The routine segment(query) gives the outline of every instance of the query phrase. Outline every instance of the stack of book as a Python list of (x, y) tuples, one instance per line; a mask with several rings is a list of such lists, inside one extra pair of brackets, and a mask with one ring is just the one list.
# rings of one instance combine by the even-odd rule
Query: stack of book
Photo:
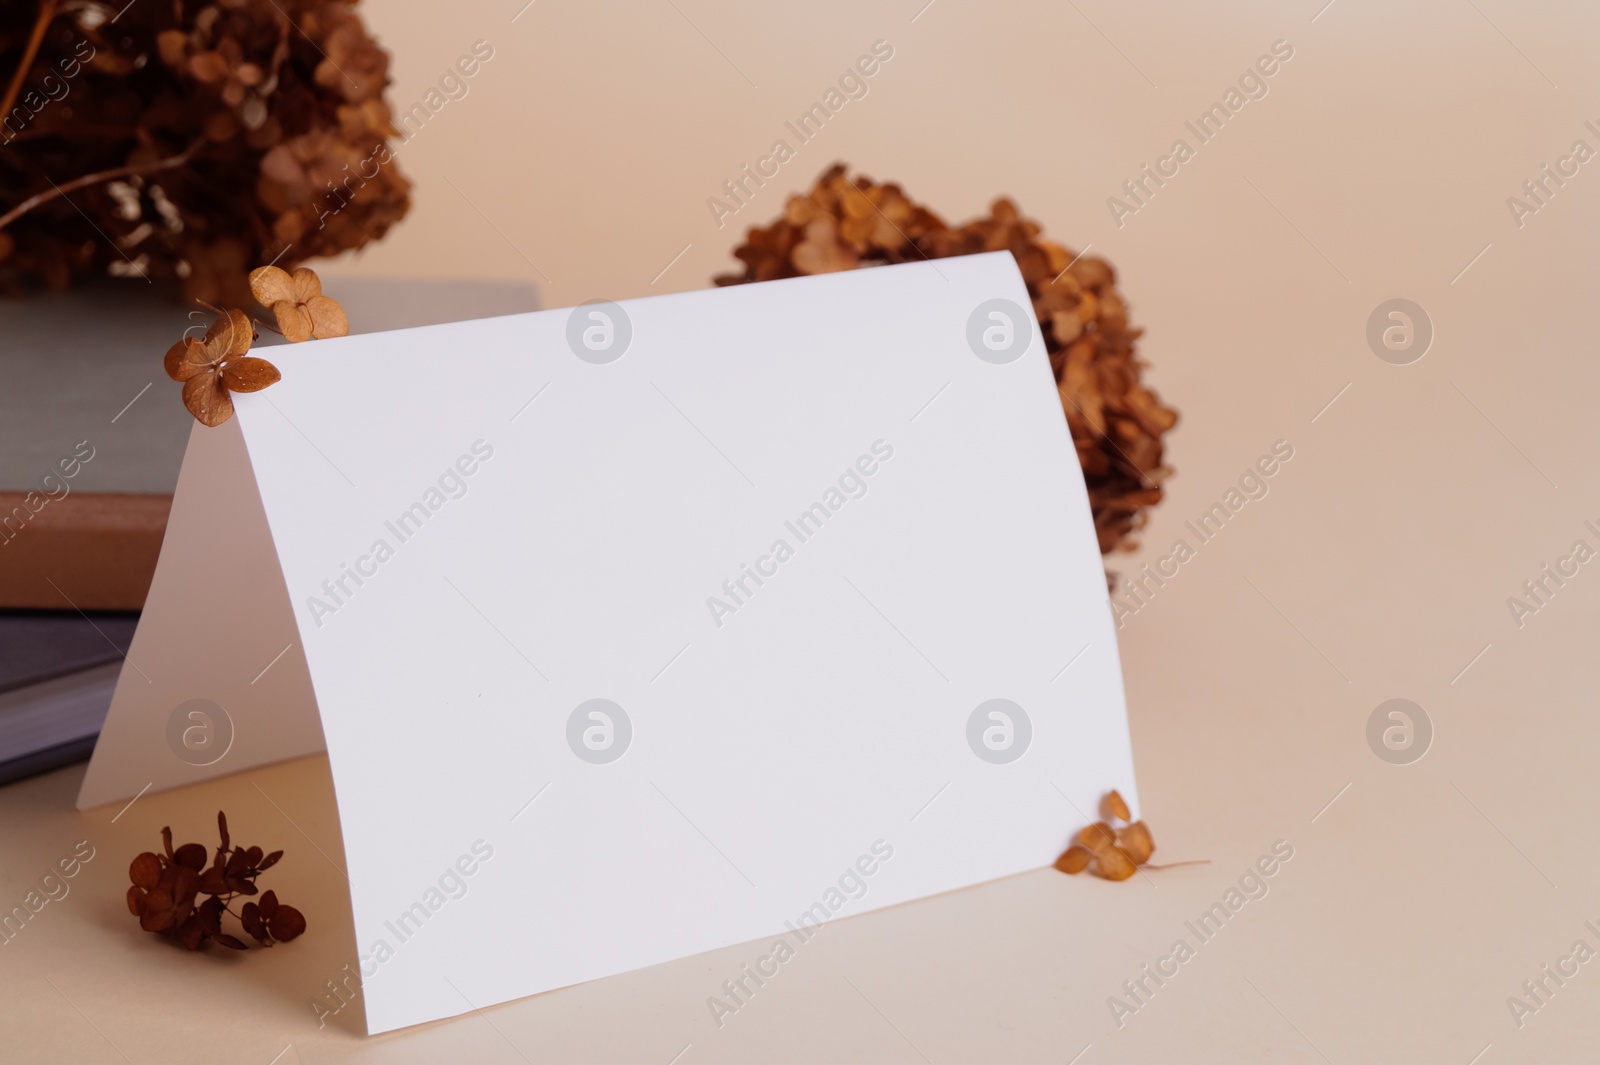
[(107, 613), (87, 614), (32, 611), (4, 611), (0, 613), (0, 785), (87, 758), (103, 722), (136, 625), (137, 615)]

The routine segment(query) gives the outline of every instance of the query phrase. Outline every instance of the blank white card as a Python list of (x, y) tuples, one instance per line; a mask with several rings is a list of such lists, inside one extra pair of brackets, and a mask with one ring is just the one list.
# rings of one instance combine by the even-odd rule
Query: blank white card
[(337, 791), (369, 1031), (378, 1033), (748, 940), (764, 959), (799, 949), (812, 925), (1048, 865), (1110, 787), (1137, 801), (1115, 639), (1088, 499), (1025, 287), (1009, 254), (998, 253), (275, 347), (280, 384), (236, 399), (236, 419), (192, 434), (154, 587), (79, 801), (87, 807), (327, 748)]

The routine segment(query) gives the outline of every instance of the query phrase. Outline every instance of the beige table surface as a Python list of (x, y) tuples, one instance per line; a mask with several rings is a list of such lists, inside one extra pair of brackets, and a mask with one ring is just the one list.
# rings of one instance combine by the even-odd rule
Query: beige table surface
[[(895, 57), (734, 221), (764, 221), (835, 157), (961, 218), (1005, 190), (1059, 237), (1117, 263), (1157, 386), (1185, 417), (1171, 437), (1172, 489), (1127, 569), (1157, 558), (1277, 440), (1291, 443), (1294, 459), (1127, 622), (1120, 635), (1143, 802), (1164, 860), (1211, 859), (1117, 884), (1040, 872), (833, 924), (719, 1030), (705, 1003), (753, 952), (737, 947), (369, 1040), (350, 1008), (319, 1029), (310, 1001), (355, 953), (327, 763), (316, 758), (80, 815), (71, 809), (81, 767), (0, 790), (0, 907), (9, 907), (82, 839), (96, 857), (0, 954), (0, 1057), (7, 1061), (134, 1062), (932, 1062), (1579, 1062), (1596, 1058), (1600, 963), (1586, 963), (1518, 1026), (1506, 1002), (1600, 927), (1595, 636), (1600, 633), (1600, 562), (1589, 562), (1519, 627), (1506, 601), (1600, 526), (1594, 321), (1600, 160), (1591, 161), (1518, 225), (1505, 201), (1600, 126), (1599, 11), (1493, 0), (1197, 4), (1081, 1), (1054, 4), (832, 0), (785, 7), (696, 0), (596, 5), (500, 0), (413, 6), (385, 0), (367, 16), (397, 55), (392, 100), (409, 107), (479, 38), (496, 56), (400, 153), (418, 186), (414, 214), (386, 243), (326, 274), (448, 275), (537, 281), (545, 306), (703, 287), (738, 235), (713, 223), (704, 203), (878, 38), (893, 42)], [(169, 822), (200, 837), (218, 806), (244, 835), (289, 849), (272, 880), (312, 918), (304, 940), (244, 958), (181, 955), (137, 931), (123, 906), (127, 861)], [(1279, 38), (1296, 49), (1268, 86), (1119, 229), (1105, 203)], [(1119, 1029), (1106, 1001), (1160, 956), (1279, 839), (1294, 858)], [(1437, 332), (1427, 356), (1408, 366), (1379, 361), (1363, 336), (1369, 313), (1394, 296), (1422, 304)], [(1389, 698), (1414, 699), (1433, 721), (1432, 749), (1409, 766), (1381, 762), (1366, 741), (1368, 715)]]

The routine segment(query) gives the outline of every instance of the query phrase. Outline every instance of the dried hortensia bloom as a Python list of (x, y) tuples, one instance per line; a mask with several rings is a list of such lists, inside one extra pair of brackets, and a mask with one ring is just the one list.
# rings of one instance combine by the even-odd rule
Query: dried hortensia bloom
[(716, 277), (716, 284), (726, 285), (992, 251), (1010, 250), (1022, 271), (1046, 345), (1058, 391), (1085, 478), (1101, 552), (1135, 547), (1131, 534), (1145, 523), (1145, 510), (1162, 499), (1162, 481), (1172, 472), (1164, 465), (1162, 436), (1174, 426), (1178, 415), (1143, 384), (1134, 344), (1142, 331), (1129, 325), (1127, 306), (1115, 284), (1115, 273), (1105, 259), (1077, 255), (1061, 244), (1043, 238), (1040, 225), (1022, 217), (1010, 199), (996, 199), (989, 214), (954, 227), (908, 197), (899, 186), (849, 176), (841, 164), (826, 170), (806, 194), (789, 196), (783, 215), (765, 227), (753, 227), (733, 254), (744, 263), (743, 272)]
[[(1118, 828), (1108, 821), (1098, 821), (1080, 830), (1073, 843), (1055, 862), (1055, 868), (1071, 875), (1087, 870), (1104, 879), (1119, 881), (1131, 878), (1137, 869), (1148, 862), (1155, 848), (1149, 829), (1143, 821), (1136, 821)], [(1104, 805), (1114, 819), (1127, 822), (1131, 819), (1131, 812), (1119, 791), (1113, 790), (1105, 798)]]
[(198, 0), (191, 2), (20, 1), (0, 4), (0, 282), (0, 292), (39, 286), (59, 288), (106, 274), (181, 284), (186, 297), (240, 306), (249, 298), (244, 278), (251, 264), (275, 260), (284, 267), (362, 247), (385, 234), (408, 210), (410, 183), (399, 171), (391, 141), (399, 136), (384, 98), (389, 58), (366, 31), (352, 0)]
[(294, 939), (306, 930), (306, 919), (296, 908), (280, 903), (274, 891), (261, 892), (259, 901), (245, 902), (237, 914), (230, 906), (237, 898), (258, 896), (257, 877), (280, 861), (283, 851), (263, 852), (262, 847), (232, 847), (225, 814), (217, 814), (220, 843), (208, 869), (206, 848), (195, 842), (173, 848), (171, 827), (162, 828), (163, 853), (147, 852), (135, 856), (129, 870), (131, 885), (125, 898), (131, 914), (139, 918), (142, 930), (172, 938), (192, 952), (210, 941), (240, 952), (248, 948), (243, 940), (222, 930), (221, 918), (225, 914), (235, 916), (243, 930), (264, 947)]
[(202, 340), (187, 336), (171, 347), (165, 356), (164, 367), (169, 377), (184, 384), (182, 395), (184, 405), (197, 420), (211, 428), (224, 423), (234, 414), (230, 392), (256, 392), (280, 380), (279, 371), (270, 361), (247, 354), (256, 334), (253, 325), (243, 312), (231, 309), (221, 312)]
[(292, 342), (343, 336), (348, 335), (349, 327), (344, 310), (335, 300), (322, 294), (321, 282), (316, 273), (308, 268), (298, 268), (291, 274), (276, 266), (270, 265), (253, 270), (249, 276), (249, 286), (258, 303), (272, 311), (285, 338)]

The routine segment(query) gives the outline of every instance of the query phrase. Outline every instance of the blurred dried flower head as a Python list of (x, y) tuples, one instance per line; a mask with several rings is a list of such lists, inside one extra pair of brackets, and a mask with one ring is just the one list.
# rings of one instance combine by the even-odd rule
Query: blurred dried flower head
[(320, 0), (219, 0), (213, 3), (105, 2), (98, 0), (20, 0), (0, 6), (0, 291), (43, 285), (61, 289), (88, 277), (106, 275), (181, 281), (186, 296), (223, 304), (244, 304), (246, 264), (273, 261), (288, 269), (309, 258), (335, 255), (380, 238), (408, 209), (410, 184), (396, 167), (388, 138), (397, 136), (382, 94), (388, 82), (388, 56), (366, 32), (351, 3)]
[(929, 210), (908, 198), (897, 184), (877, 184), (865, 177), (850, 178), (842, 164), (826, 170), (806, 194), (789, 196), (783, 216), (765, 228), (753, 227), (733, 254), (745, 264), (744, 272), (716, 277), (718, 286), (1001, 250), (1011, 251), (1025, 280), (1046, 344), (1062, 403), (1086, 481), (1101, 552), (1136, 547), (1130, 535), (1146, 522), (1145, 510), (1162, 499), (1162, 482), (1172, 471), (1163, 464), (1162, 438), (1178, 419), (1141, 380), (1142, 363), (1135, 355), (1135, 341), (1143, 331), (1130, 327), (1127, 307), (1116, 287), (1114, 270), (1103, 258), (1077, 255), (1062, 245), (1042, 238), (1040, 225), (1022, 217), (1008, 198), (994, 200), (989, 214), (953, 228)]

